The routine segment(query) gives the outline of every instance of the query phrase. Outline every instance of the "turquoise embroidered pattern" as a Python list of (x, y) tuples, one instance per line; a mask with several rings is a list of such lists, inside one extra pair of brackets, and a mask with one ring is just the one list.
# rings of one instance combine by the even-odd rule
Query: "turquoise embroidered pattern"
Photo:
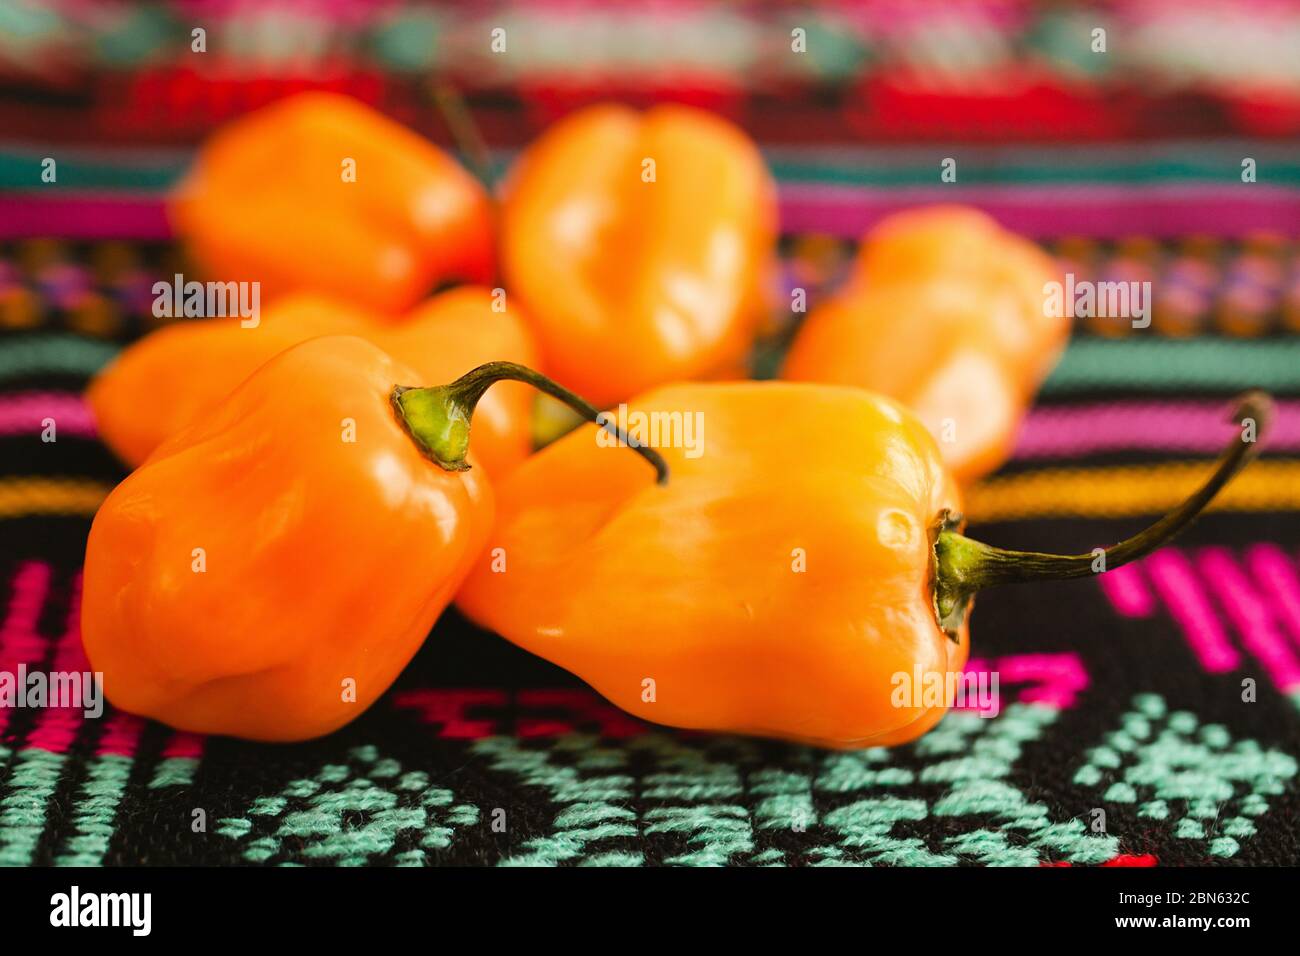
[[(955, 865), (962, 863), (1029, 865), (1059, 859), (1074, 863), (1103, 863), (1120, 852), (1117, 838), (1090, 833), (1082, 819), (1052, 820), (1047, 807), (1028, 798), (1010, 781), (1023, 744), (1038, 740), (1058, 715), (1052, 708), (1016, 703), (992, 721), (970, 713), (953, 713), (918, 744), (898, 752), (880, 749), (840, 754), (795, 747), (779, 748), (784, 767), (763, 766), (761, 744), (728, 738), (686, 738), (656, 733), (610, 745), (577, 734), (557, 739), (542, 747), (503, 737), (485, 738), (471, 748), (523, 788), (540, 788), (563, 808), (555, 817), (551, 835), (529, 839), (503, 865), (646, 863), (639, 835), (676, 834), (683, 849), (658, 861), (668, 865)], [(951, 818), (964, 829), (933, 847), (913, 825), (937, 817)], [(758, 832), (777, 836), (780, 846), (759, 847)], [(751, 813), (744, 796), (759, 797)], [(646, 770), (639, 778), (627, 772), (637, 766)]]
[(1091, 787), (1104, 787), (1103, 802), (1133, 807), (1139, 819), (1172, 822), (1177, 839), (1203, 842), (1210, 856), (1227, 858), (1238, 854), (1242, 841), (1256, 834), (1255, 819), (1268, 812), (1269, 798), (1281, 794), (1297, 771), (1296, 758), (1274, 749), (1265, 750), (1252, 740), (1234, 742), (1224, 726), (1200, 723), (1190, 711), (1169, 712), (1162, 697), (1149, 694), (1137, 697), (1117, 730), (1088, 752), (1087, 760), (1074, 776), (1074, 782)]
[(392, 863), (404, 866), (421, 866), (436, 861), (437, 852), (450, 847), (456, 829), (479, 822), (478, 808), (457, 801), (451, 790), (431, 785), (424, 772), (405, 772), (396, 760), (381, 758), (376, 748), (367, 746), (351, 749), (347, 764), (327, 764), (313, 778), (294, 780), (277, 795), (257, 799), (244, 816), (219, 819), (215, 832), (238, 842), (246, 862), (286, 864), (320, 862), (343, 866), (364, 865), (396, 851)]

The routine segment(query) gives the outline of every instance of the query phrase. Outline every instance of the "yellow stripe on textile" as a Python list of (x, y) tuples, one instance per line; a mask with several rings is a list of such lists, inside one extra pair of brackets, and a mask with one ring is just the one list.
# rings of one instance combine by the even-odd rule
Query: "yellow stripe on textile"
[(41, 515), (93, 515), (111, 489), (109, 485), (91, 480), (51, 478), (10, 478), (0, 480), (0, 520)]
[[(1208, 478), (1215, 466), (1205, 461), (1110, 467), (1045, 469), (989, 478), (966, 491), (966, 513), (972, 524), (1060, 517), (1116, 518), (1163, 513), (1172, 509)], [(1300, 460), (1274, 459), (1252, 462), (1219, 493), (1207, 510), (1236, 512), (1300, 511)]]

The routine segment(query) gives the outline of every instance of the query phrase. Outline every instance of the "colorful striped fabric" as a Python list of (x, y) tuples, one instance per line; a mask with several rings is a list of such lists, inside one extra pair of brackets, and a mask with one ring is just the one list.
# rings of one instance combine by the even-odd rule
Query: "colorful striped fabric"
[[(846, 754), (664, 731), (629, 718), (556, 671), (450, 615), (393, 691), (360, 721), (329, 739), (279, 750), (273, 762), (251, 746), (179, 733), (107, 708), (99, 718), (75, 708), (0, 708), (0, 864), (122, 864), (136, 861), (423, 865), (484, 860), (504, 865), (984, 865), (1278, 862), (1296, 821), (1300, 689), (1300, 344), (1292, 338), (1077, 338), (1026, 421), (1008, 469), (969, 491), (969, 512), (986, 539), (1011, 546), (1076, 550), (1116, 537), (1170, 504), (1200, 478), (1228, 432), (1226, 396), (1256, 382), (1279, 391), (1278, 416), (1267, 453), (1184, 543), (1094, 582), (982, 596), (976, 613), (974, 674), (999, 678), (996, 718), (966, 706), (909, 748)], [(0, 671), (85, 669), (77, 635), (79, 547), (93, 512), (121, 472), (96, 441), (93, 419), (76, 390), (119, 348), (117, 341), (34, 327), (0, 337), (0, 441), (7, 449), (0, 493), (5, 604), (0, 610)], [(1090, 826), (1099, 808), (1108, 815), (1104, 833)]]
[[(781, 183), (783, 287), (806, 286), (814, 303), (836, 283), (862, 229), (892, 208), (928, 200), (974, 202), (1041, 240), (1057, 256), (1091, 276), (1152, 275), (1156, 289), (1154, 324), (1141, 330), (1079, 322), (1074, 340), (1026, 420), (1008, 466), (965, 492), (967, 514), (982, 539), (1005, 547), (1078, 553), (1130, 534), (1192, 489), (1231, 434), (1229, 397), (1252, 385), (1275, 392), (1278, 413), (1263, 455), (1174, 546), (1100, 578), (982, 594), (973, 613), (973, 675), (997, 685), (989, 708), (961, 707), (912, 746), (847, 753), (669, 730), (628, 718), (569, 676), (448, 613), (393, 689), (354, 724), (320, 741), (274, 748), (187, 734), (107, 708), (0, 706), (0, 864), (513, 865), (1141, 865), (1294, 863), (1300, 836), (1300, 410), (1300, 165), (1290, 144), (1260, 137), (1072, 147), (855, 148), (771, 145), (766, 150)], [(79, 637), (80, 567), (91, 516), (124, 471), (100, 442), (81, 389), (126, 343), (154, 326), (149, 286), (185, 262), (170, 238), (160, 203), (191, 155), (188, 149), (59, 148), (59, 181), (46, 188), (31, 179), (47, 149), (28, 140), (0, 143), (0, 674), (85, 670)], [(940, 184), (938, 162), (958, 156), (958, 182)], [(1242, 158), (1257, 161), (1258, 182), (1241, 182)]]
[[(21, 87), (48, 96), (10, 107), (6, 120), (23, 129), (88, 130), (158, 142), (197, 137), (242, 111), (309, 85), (334, 89), (385, 107), (409, 122), (431, 128), (428, 88), (430, 75), (452, 76), (502, 136), (522, 138), (568, 106), (603, 96), (643, 101), (668, 95), (737, 115), (764, 138), (834, 140), (850, 132), (886, 140), (975, 138), (1000, 141), (1144, 139), (1156, 134), (1250, 132), (1283, 138), (1300, 129), (1295, 51), (1300, 18), (1293, 4), (1271, 0), (1111, 0), (1103, 4), (1073, 0), (1044, 4), (1007, 0), (965, 0), (959, 5), (928, 0), (870, 0), (822, 4), (710, 4), (687, 0), (662, 0), (650, 6), (582, 0), (507, 0), (493, 4), (330, 2), (325, 4), (155, 3), (126, 10), (109, 0), (83, 0), (76, 4), (9, 3), (3, 7), (0, 59)], [(68, 96), (68, 77), (81, 80), (77, 97)], [(276, 38), (295, 37), (291, 56)]]
[[(1135, 222), (1156, 235), (1210, 234), (1235, 238), (1270, 231), (1289, 236), (1300, 214), (1300, 165), (1289, 147), (1266, 141), (1241, 140), (1228, 145), (1215, 141), (1160, 142), (1129, 149), (1044, 147), (1016, 152), (974, 144), (917, 149), (885, 150), (783, 147), (768, 152), (780, 181), (782, 221), (789, 232), (820, 232), (856, 239), (873, 221), (897, 209), (933, 202), (960, 202), (983, 207), (1010, 228), (1041, 238), (1069, 235), (1106, 238), (1130, 236)], [(170, 231), (160, 203), (187, 166), (189, 151), (178, 150), (162, 159), (135, 151), (0, 145), (0, 239), (52, 234), (84, 238), (111, 236), (139, 239), (165, 239)], [(42, 162), (49, 157), (58, 160), (56, 183), (44, 183)], [(494, 152), (491, 167), (499, 174), (507, 168), (514, 152)], [(956, 159), (956, 181), (940, 181), (941, 161)], [(1247, 158), (1255, 162), (1254, 182), (1242, 182), (1243, 163)]]

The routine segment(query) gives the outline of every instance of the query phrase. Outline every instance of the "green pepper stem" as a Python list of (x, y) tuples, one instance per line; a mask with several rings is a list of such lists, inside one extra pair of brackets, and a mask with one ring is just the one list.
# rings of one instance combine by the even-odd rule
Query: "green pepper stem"
[(482, 134), (459, 89), (454, 84), (447, 82), (435, 82), (427, 89), (452, 139), (454, 146), (477, 179), (487, 187), (492, 186), (492, 168), (487, 146)]
[(470, 466), (466, 460), (469, 444), (471, 419), (476, 405), (488, 388), (500, 381), (523, 382), (563, 402), (579, 413), (587, 421), (597, 424), (643, 457), (655, 468), (658, 484), (666, 484), (669, 474), (668, 465), (661, 455), (617, 427), (612, 420), (578, 395), (537, 371), (515, 363), (497, 361), (479, 366), (447, 385), (431, 387), (394, 386), (390, 398), (398, 420), (426, 456), (448, 471), (466, 471)]
[(1245, 427), (1247, 420), (1255, 425), (1229, 444), (1211, 475), (1200, 488), (1169, 514), (1139, 533), (1097, 553), (1062, 555), (1004, 550), (969, 538), (955, 531), (961, 518), (945, 511), (937, 523), (934, 547), (934, 604), (939, 623), (950, 635), (956, 632), (975, 593), (986, 588), (1007, 584), (1085, 577), (1115, 569), (1155, 551), (1190, 525), (1224, 486), (1259, 453), (1260, 444), (1273, 415), (1273, 401), (1264, 391), (1252, 390), (1238, 397), (1233, 418)]

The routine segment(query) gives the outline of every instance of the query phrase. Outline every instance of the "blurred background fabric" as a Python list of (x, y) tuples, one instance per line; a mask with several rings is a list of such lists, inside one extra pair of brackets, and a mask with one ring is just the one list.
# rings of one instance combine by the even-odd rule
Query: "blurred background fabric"
[[(1012, 548), (1077, 552), (1120, 539), (1178, 501), (1230, 436), (1228, 397), (1251, 385), (1274, 392), (1279, 412), (1267, 451), (1189, 535), (1132, 567), (1095, 580), (989, 593), (977, 602), (970, 669), (1001, 674), (1001, 714), (990, 720), (962, 710), (907, 748), (846, 753), (664, 730), (622, 715), (571, 677), (448, 613), (394, 689), (360, 720), (319, 742), (274, 747), (180, 733), (111, 709), (96, 721), (69, 710), (0, 709), (0, 865), (34, 864), (1059, 865), (1293, 864), (1300, 861), (1300, 60), (1300, 3), (1272, 0), (1064, 2), (652, 3), (123, 2), (0, 0), (0, 667), (84, 668), (78, 631), (79, 569), (91, 516), (124, 469), (98, 441), (80, 390), (123, 345), (154, 327), (152, 283), (189, 269), (162, 204), (201, 139), (228, 119), (293, 92), (319, 87), (355, 95), (445, 146), (453, 142), (433, 103), (439, 89), (459, 90), (482, 134), (495, 176), (548, 122), (589, 101), (686, 102), (730, 116), (758, 141), (779, 183), (783, 288), (807, 287), (811, 306), (837, 285), (864, 230), (891, 211), (932, 202), (967, 202), (1041, 243), (1080, 278), (1152, 282), (1151, 328), (1114, 318), (1077, 319), (1074, 339), (1025, 423), (1013, 461), (969, 492), (969, 516), (985, 541)], [(771, 374), (791, 318), (774, 315), (753, 371)], [(957, 158), (957, 182), (939, 181), (942, 160)], [(490, 52), (493, 30), (504, 30), (505, 53)]]

